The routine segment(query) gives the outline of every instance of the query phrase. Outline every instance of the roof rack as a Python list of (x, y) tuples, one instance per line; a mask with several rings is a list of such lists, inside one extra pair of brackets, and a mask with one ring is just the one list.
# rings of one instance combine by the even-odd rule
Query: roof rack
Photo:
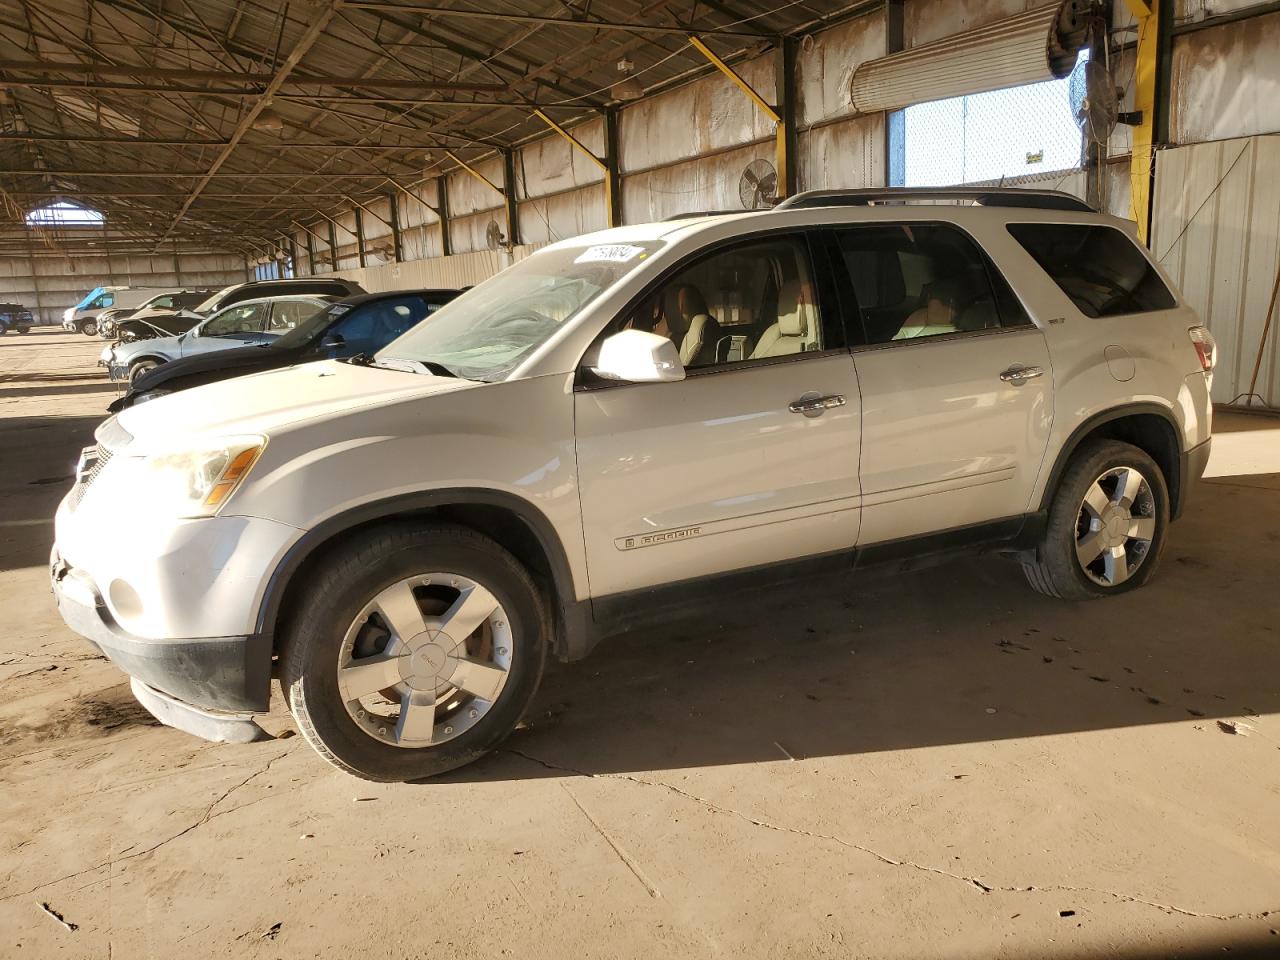
[(1027, 189), (1012, 187), (939, 188), (903, 188), (899, 187), (838, 190), (821, 190), (798, 193), (781, 201), (774, 209), (856, 206), (867, 206), (921, 200), (936, 200), (967, 201), (983, 206), (1016, 207), (1093, 212), (1097, 211), (1076, 196), (1060, 191)]

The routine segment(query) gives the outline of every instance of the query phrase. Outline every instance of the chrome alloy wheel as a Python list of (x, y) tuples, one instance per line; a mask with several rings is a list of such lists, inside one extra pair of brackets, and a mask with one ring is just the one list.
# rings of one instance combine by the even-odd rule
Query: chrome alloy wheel
[(1114, 587), (1128, 580), (1148, 556), (1156, 533), (1156, 510), (1151, 485), (1135, 467), (1121, 466), (1108, 470), (1090, 485), (1081, 504), (1076, 527), (1076, 554), (1082, 569), (1093, 582), (1105, 587)]
[(513, 636), (509, 618), (500, 603), (484, 585), (456, 573), (438, 572), (411, 577), (382, 590), (362, 609), (347, 631), (338, 656), (338, 685), (341, 698), (351, 718), (370, 738), (407, 749), (436, 746), (463, 734), (488, 713), (506, 685), (512, 661)]

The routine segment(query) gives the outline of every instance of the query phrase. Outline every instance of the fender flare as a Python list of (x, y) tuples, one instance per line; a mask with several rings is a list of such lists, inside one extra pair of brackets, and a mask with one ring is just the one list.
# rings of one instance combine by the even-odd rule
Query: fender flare
[(1039, 509), (1042, 513), (1048, 511), (1062, 475), (1075, 452), (1085, 437), (1099, 427), (1114, 421), (1137, 415), (1154, 415), (1163, 420), (1169, 427), (1174, 437), (1176, 457), (1173, 466), (1176, 475), (1167, 478), (1170, 495), (1171, 519), (1176, 519), (1181, 510), (1182, 502), (1183, 481), (1185, 452), (1181, 442), (1182, 432), (1169, 409), (1151, 402), (1140, 402), (1114, 407), (1094, 414), (1078, 424), (1061, 447), (1050, 471), (1040, 499)]
[(443, 488), (415, 492), (376, 500), (354, 507), (328, 518), (307, 531), (290, 546), (269, 577), (257, 614), (256, 633), (274, 635), (284, 596), (295, 575), (307, 560), (336, 538), (359, 527), (441, 507), (488, 506), (505, 510), (522, 522), (534, 536), (548, 561), (555, 595), (551, 598), (556, 622), (555, 653), (564, 659), (577, 659), (585, 655), (593, 644), (589, 601), (578, 601), (572, 571), (562, 542), (552, 523), (536, 505), (514, 494), (487, 488)]

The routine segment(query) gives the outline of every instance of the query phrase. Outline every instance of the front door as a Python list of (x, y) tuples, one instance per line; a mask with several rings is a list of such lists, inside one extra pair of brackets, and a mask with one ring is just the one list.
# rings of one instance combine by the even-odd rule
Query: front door
[(840, 330), (838, 311), (829, 308), (815, 283), (805, 236), (772, 236), (718, 249), (683, 266), (621, 323), (671, 336), (687, 367), (684, 382), (581, 386), (575, 394), (578, 469), (589, 579), (593, 596), (600, 597), (803, 557), (852, 550), (857, 538), (860, 413), (857, 375)]
[(837, 237), (862, 322), (864, 343), (853, 350), (863, 402), (861, 474), (863, 512), (859, 544), (865, 545), (1017, 519), (1026, 513), (1046, 447), (1053, 414), (1052, 371), (1044, 335), (1032, 322), (1003, 277), (969, 236), (950, 223), (915, 222), (843, 227)]

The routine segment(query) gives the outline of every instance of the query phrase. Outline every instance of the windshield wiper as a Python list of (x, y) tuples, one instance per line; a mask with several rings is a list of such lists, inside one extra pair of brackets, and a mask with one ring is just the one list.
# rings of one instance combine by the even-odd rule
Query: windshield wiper
[(458, 374), (439, 362), (428, 360), (418, 360), (403, 358), (385, 358), (375, 364), (388, 369), (400, 369), (408, 371), (452, 378), (457, 378)]

